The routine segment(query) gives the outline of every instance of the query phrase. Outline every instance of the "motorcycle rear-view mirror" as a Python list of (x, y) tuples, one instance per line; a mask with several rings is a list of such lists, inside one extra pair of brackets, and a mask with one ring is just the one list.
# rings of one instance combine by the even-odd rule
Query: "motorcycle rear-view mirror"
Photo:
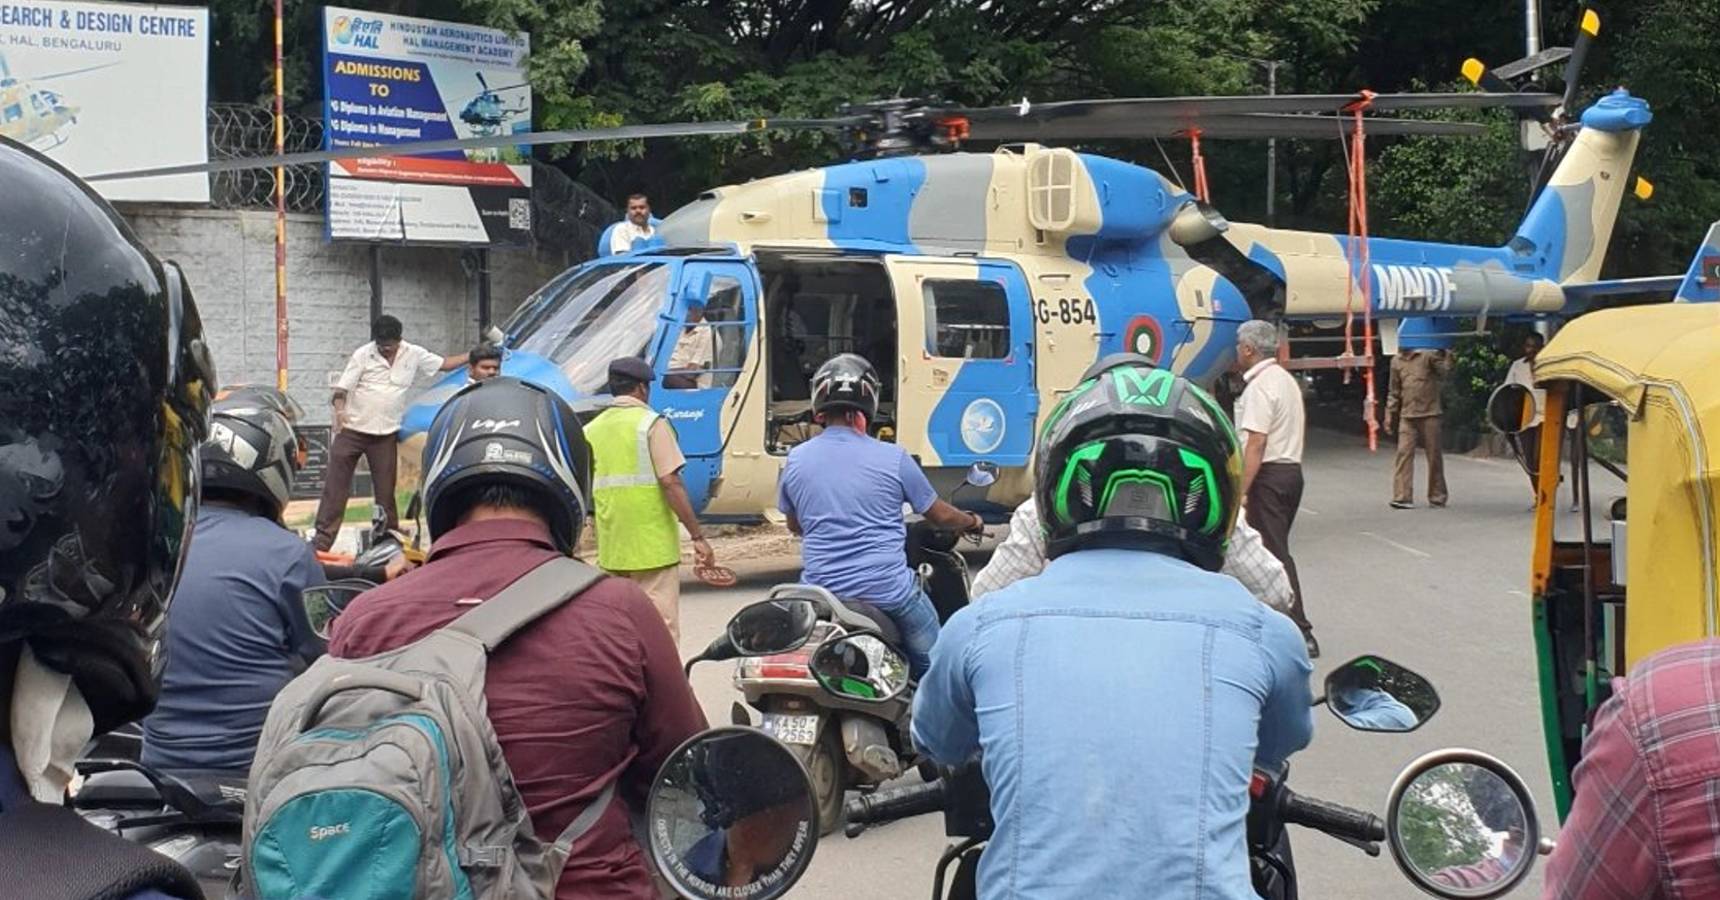
[(804, 599), (783, 598), (760, 601), (743, 608), (731, 619), (727, 627), (727, 639), (741, 656), (756, 656), (784, 653), (799, 648), (809, 639), (817, 621), (817, 607), (812, 601)]
[(1495, 389), (1488, 402), (1487, 415), (1490, 426), (1496, 431), (1505, 435), (1516, 435), (1525, 431), (1530, 417), (1524, 413), (1532, 410), (1534, 401), (1530, 390), (1519, 383), (1505, 383)]
[(357, 596), (372, 587), (368, 582), (338, 582), (306, 588), (301, 595), (304, 608), (313, 633), (324, 640), (328, 640), (332, 623)]
[(679, 897), (702, 900), (737, 897), (772, 900), (789, 892), (810, 863), (817, 845), (818, 829), (811, 784), (805, 768), (786, 746), (756, 729), (726, 725), (697, 734), (674, 751), (662, 766), (650, 791), (647, 807), (650, 852), (660, 873)]
[(1409, 669), (1377, 656), (1360, 656), (1332, 670), (1325, 681), (1325, 700), (1334, 715), (1351, 727), (1363, 731), (1388, 732), (1406, 732), (1414, 730), (1433, 717), (1440, 706), (1438, 693), (1427, 679)]
[(1394, 860), (1409, 880), (1426, 893), (1437, 897), (1467, 900), (1499, 897), (1511, 891), (1528, 875), (1537, 854), (1551, 853), (1552, 843), (1541, 841), (1535, 807), (1523, 779), (1501, 761), (1477, 751), (1452, 749), (1432, 752), (1407, 766), (1390, 791), (1387, 818), (1387, 838)]
[(906, 690), (909, 682), (909, 667), (905, 658), (879, 638), (869, 634), (857, 634), (836, 638), (821, 645), (812, 656), (810, 666), (813, 675), (826, 692), (840, 698), (865, 702), (884, 702), (896, 697)]
[(998, 475), (998, 468), (995, 463), (985, 462), (977, 462), (970, 467), (964, 479), (965, 484), (975, 487), (987, 487), (996, 482)]

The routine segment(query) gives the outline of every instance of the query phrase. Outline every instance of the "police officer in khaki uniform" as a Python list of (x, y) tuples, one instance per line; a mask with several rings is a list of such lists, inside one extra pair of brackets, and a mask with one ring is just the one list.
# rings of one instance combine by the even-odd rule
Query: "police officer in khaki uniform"
[(585, 426), (585, 437), (592, 449), (593, 470), (592, 493), (595, 510), (599, 566), (608, 572), (638, 582), (651, 599), (678, 642), (680, 536), (677, 521), (692, 538), (697, 559), (702, 566), (715, 566), (714, 553), (704, 537), (680, 474), (686, 462), (669, 422), (647, 405), (653, 371), (641, 358), (625, 357), (614, 360), (608, 368), (609, 388), (617, 402)]
[(1451, 353), (1447, 350), (1402, 349), (1393, 359), (1390, 366), (1389, 389), (1384, 429), (1388, 435), (1396, 433), (1397, 439), (1392, 508), (1413, 509), (1414, 458), (1418, 446), (1425, 451), (1429, 470), (1427, 496), (1430, 507), (1445, 507), (1448, 500), (1441, 447), (1442, 384), (1451, 367)]

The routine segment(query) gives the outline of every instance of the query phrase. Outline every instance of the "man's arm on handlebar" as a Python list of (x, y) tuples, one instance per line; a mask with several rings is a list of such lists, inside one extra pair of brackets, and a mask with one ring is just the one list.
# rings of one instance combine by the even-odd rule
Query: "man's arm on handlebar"
[(1266, 697), (1259, 724), (1256, 765), (1262, 768), (1274, 769), (1291, 755), (1307, 746), (1311, 739), (1313, 730), (1312, 701), (1309, 683), (1312, 667), (1300, 630), (1287, 616), (1263, 612), (1265, 620), (1262, 636), (1262, 651), (1266, 654), (1268, 673), (1273, 682)]
[(938, 527), (964, 533), (983, 531), (984, 522), (978, 515), (961, 510), (941, 499), (937, 499), (923, 513), (924, 517)]
[(958, 765), (974, 757), (980, 750), (975, 700), (967, 678), (966, 653), (974, 632), (975, 618), (968, 614), (959, 613), (945, 624), (933, 649), (931, 666), (917, 685), (912, 714), (912, 735), (915, 745), (935, 761), (947, 765)]

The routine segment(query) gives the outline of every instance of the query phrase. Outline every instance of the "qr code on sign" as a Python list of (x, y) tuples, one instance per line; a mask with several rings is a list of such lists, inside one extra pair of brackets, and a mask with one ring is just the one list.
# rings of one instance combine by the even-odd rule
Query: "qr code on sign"
[(508, 221), (510, 230), (531, 230), (531, 203), (529, 198), (510, 198), (508, 209)]

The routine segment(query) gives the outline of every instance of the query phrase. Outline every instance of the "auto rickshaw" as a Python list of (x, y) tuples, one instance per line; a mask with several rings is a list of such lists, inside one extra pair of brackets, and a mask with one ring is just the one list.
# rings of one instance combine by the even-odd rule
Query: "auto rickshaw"
[[(1593, 711), (1610, 695), (1610, 678), (1625, 675), (1636, 661), (1669, 646), (1720, 634), (1720, 325), (1720, 305), (1680, 303), (1604, 310), (1581, 316), (1563, 327), (1532, 364), (1537, 395), (1542, 393), (1542, 427), (1528, 429), (1534, 410), (1529, 389), (1508, 385), (1496, 393), (1489, 414), (1494, 426), (1518, 440), (1535, 434), (1539, 448), (1522, 446), (1527, 468), (1533, 469), (1536, 504), (1531, 576), (1533, 614), (1544, 725), (1558, 813), (1562, 821), (1570, 809), (1573, 773)], [(1557, 501), (1564, 478), (1575, 480), (1576, 511), (1561, 509)]]

